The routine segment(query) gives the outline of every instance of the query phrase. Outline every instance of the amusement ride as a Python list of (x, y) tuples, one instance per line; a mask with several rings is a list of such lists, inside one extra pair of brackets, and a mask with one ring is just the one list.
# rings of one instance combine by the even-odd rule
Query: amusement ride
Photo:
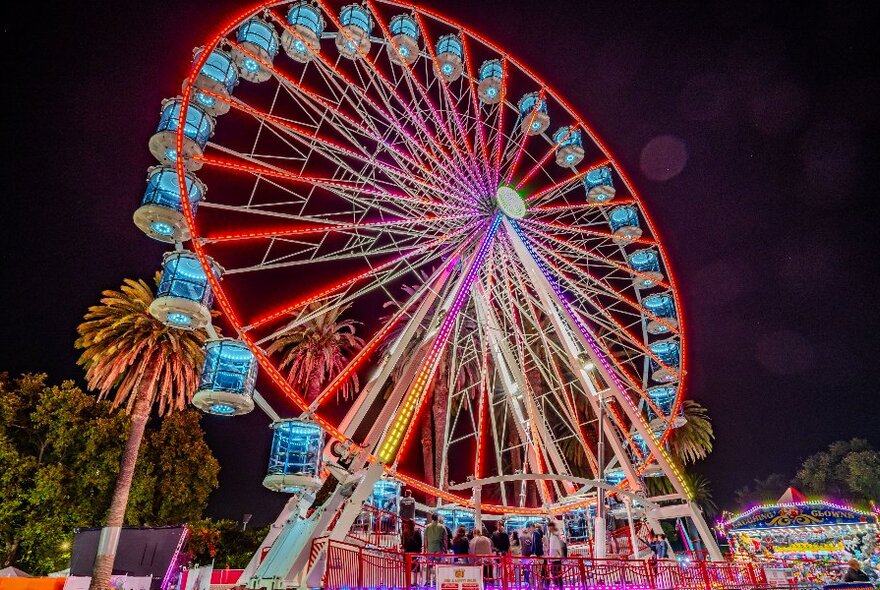
[[(659, 533), (661, 519), (690, 519), (713, 560), (721, 556), (666, 441), (679, 425), (686, 351), (680, 300), (662, 243), (642, 200), (605, 145), (555, 90), (502, 48), (438, 13), (397, 1), (371, 0), (343, 6), (322, 2), (266, 2), (237, 15), (197, 50), (179, 95), (165, 100), (149, 148), (156, 159), (134, 221), (148, 236), (174, 246), (165, 256), (152, 315), (176, 329), (206, 329), (211, 336), (194, 405), (211, 414), (232, 416), (260, 408), (273, 420), (273, 442), (265, 486), (291, 497), (240, 583), (280, 588), (305, 580), (317, 560), (310, 553), (317, 538), (344, 539), (375, 490), (416, 490), (424, 509), (450, 511), (479, 525), (483, 517), (578, 520), (601, 558), (605, 551), (607, 495), (622, 499), (631, 524), (635, 513)], [(322, 390), (309, 395), (290, 382), (271, 343), (329, 313), (357, 321), (364, 345)], [(437, 439), (429, 442), (432, 468), (418, 426), (430, 412)], [(651, 497), (645, 482), (650, 477), (667, 477), (673, 493)], [(214, 308), (220, 312), (223, 338), (211, 323)], [(346, 386), (356, 390), (350, 401), (339, 398)]]

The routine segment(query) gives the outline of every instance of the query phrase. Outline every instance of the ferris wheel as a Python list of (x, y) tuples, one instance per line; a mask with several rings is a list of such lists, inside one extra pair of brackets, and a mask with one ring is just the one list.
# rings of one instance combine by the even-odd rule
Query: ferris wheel
[[(643, 202), (607, 147), (558, 92), (498, 45), (432, 11), (390, 0), (342, 6), (321, 2), (267, 2), (237, 16), (197, 50), (179, 96), (165, 100), (149, 150), (157, 158), (134, 222), (150, 237), (176, 245), (163, 261), (163, 276), (151, 312), (171, 326), (187, 329), (210, 327), (212, 306), (221, 310), (226, 338), (210, 340), (196, 405), (207, 412), (230, 416), (253, 410), (255, 399), (272, 417), (291, 416), (277, 424), (275, 435), (337, 442), (327, 449), (357, 449), (364, 462), (439, 501), (499, 514), (541, 514), (551, 505), (569, 511), (596, 502), (576, 483), (578, 476), (630, 494), (643, 491), (645, 478), (665, 474), (683, 502), (691, 495), (664, 443), (683, 418), (679, 417), (686, 351), (680, 301), (664, 247)], [(337, 376), (312, 398), (289, 382), (271, 343), (330, 312), (356, 321), (364, 344)], [(326, 476), (309, 454), (309, 467), (271, 469), (266, 484), (278, 490), (316, 489)], [(356, 374), (360, 386), (353, 400), (340, 403), (336, 394)], [(430, 419), (433, 431), (428, 452), (419, 428)], [(461, 491), (475, 486), (479, 482), (477, 497)], [(285, 451), (278, 436), (272, 453)]]

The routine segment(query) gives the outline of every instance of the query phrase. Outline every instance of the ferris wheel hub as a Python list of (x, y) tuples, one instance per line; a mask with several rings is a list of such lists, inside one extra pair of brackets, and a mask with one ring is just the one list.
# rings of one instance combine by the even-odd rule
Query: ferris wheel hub
[(526, 214), (526, 207), (524, 199), (512, 188), (507, 186), (500, 186), (496, 192), (495, 199), (498, 209), (508, 217), (514, 219), (522, 219)]

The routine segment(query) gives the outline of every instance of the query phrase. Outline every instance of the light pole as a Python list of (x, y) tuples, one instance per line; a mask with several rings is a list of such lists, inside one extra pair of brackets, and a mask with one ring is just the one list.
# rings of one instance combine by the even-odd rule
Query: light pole
[(242, 531), (246, 530), (248, 524), (252, 517), (252, 514), (244, 514), (243, 517), (242, 521), (243, 525), (242, 527)]

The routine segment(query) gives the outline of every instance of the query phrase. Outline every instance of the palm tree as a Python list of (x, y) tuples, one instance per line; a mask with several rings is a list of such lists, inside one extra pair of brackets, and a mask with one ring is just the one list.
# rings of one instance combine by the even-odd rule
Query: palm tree
[[(317, 398), (326, 384), (345, 368), (353, 354), (363, 346), (364, 342), (361, 338), (355, 335), (355, 322), (351, 320), (339, 320), (340, 316), (346, 309), (342, 308), (329, 310), (298, 326), (274, 340), (267, 349), (268, 354), (281, 352), (280, 369), (288, 368), (287, 381), (304, 389), (306, 401), (310, 402)], [(351, 377), (342, 384), (337, 395), (347, 400), (355, 394), (358, 388), (358, 378), (353, 372)], [(306, 314), (318, 308), (308, 307)]]
[(684, 400), (680, 414), (686, 419), (686, 423), (680, 427), (673, 430), (668, 440), (670, 449), (675, 456), (685, 464), (691, 463), (706, 458), (713, 448), (714, 430), (707, 409), (693, 400)]
[(99, 304), (89, 308), (77, 330), (79, 335), (74, 347), (83, 351), (77, 363), (85, 368), (88, 387), (99, 394), (99, 398), (109, 397), (111, 391), (116, 391), (111, 400), (113, 407), (123, 406), (132, 419), (105, 528), (96, 558), (90, 589), (103, 590), (109, 586), (118, 538), (118, 531), (123, 524), (133, 475), (144, 431), (154, 404), (158, 405), (158, 414), (185, 408), (197, 386), (200, 367), (204, 358), (202, 346), (208, 336), (204, 330), (186, 331), (166, 327), (147, 311), (154, 298), (153, 290), (142, 280), (125, 279), (119, 291), (105, 290)]

